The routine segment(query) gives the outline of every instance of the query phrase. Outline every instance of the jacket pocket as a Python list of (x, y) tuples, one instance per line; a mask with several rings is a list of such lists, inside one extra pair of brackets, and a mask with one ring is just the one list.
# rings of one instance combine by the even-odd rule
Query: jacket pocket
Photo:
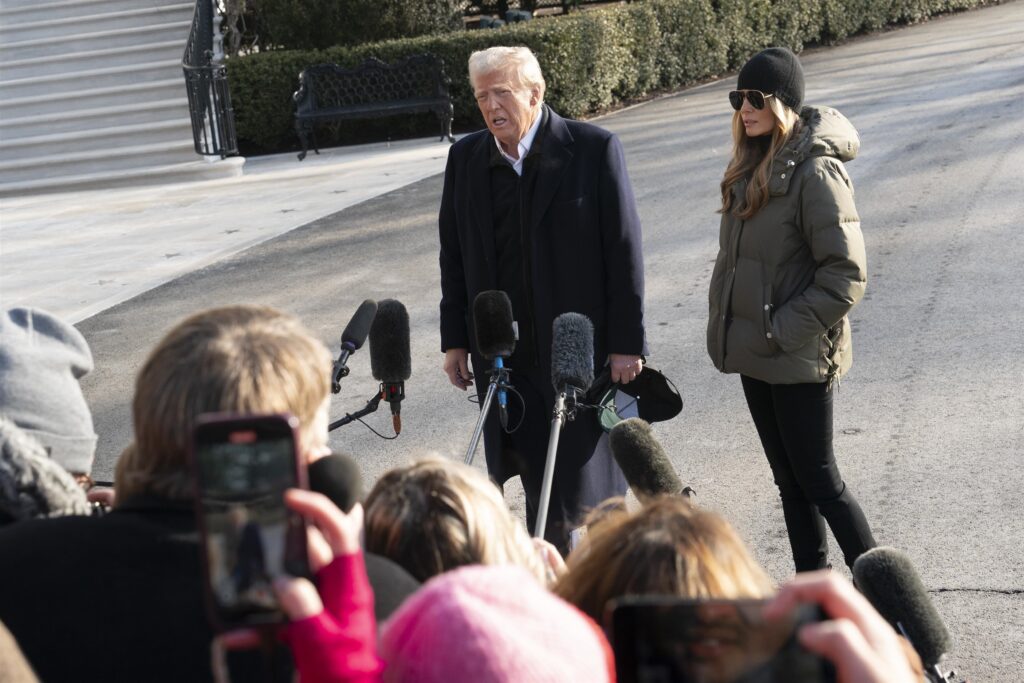
[(772, 287), (769, 283), (762, 286), (762, 330), (764, 340), (770, 354), (773, 355), (778, 351), (778, 344), (774, 337), (773, 324), (773, 315), (774, 309), (772, 301)]

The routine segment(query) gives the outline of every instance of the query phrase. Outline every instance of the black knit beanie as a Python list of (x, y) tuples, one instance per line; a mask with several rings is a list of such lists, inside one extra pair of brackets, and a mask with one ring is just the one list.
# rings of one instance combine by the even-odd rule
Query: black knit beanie
[(752, 57), (742, 68), (739, 74), (737, 86), (738, 90), (756, 90), (776, 96), (780, 101), (799, 113), (804, 97), (804, 75), (802, 67), (796, 55), (787, 48), (773, 47), (764, 50)]

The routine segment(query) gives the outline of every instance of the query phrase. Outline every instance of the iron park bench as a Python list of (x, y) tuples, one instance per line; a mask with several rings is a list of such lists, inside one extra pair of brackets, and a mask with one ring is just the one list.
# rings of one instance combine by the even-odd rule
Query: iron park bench
[(296, 105), (295, 126), (303, 148), (297, 159), (304, 160), (308, 150), (308, 138), (312, 137), (314, 151), (319, 155), (314, 126), (319, 123), (411, 113), (432, 112), (438, 116), (442, 127), (441, 138), (454, 142), (451, 130), (453, 106), (448, 90), (450, 80), (444, 72), (443, 60), (431, 54), (412, 55), (392, 65), (371, 57), (355, 68), (345, 69), (333, 64), (321, 64), (308, 67), (299, 75), (300, 87), (292, 96)]

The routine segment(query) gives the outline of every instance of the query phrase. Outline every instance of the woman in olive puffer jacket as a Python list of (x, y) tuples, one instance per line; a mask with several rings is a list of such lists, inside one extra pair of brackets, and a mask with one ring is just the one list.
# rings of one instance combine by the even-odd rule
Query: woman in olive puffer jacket
[(797, 572), (828, 566), (824, 521), (828, 522), (849, 564), (876, 544), (864, 514), (839, 474), (832, 448), (833, 390), (853, 362), (848, 313), (863, 295), (866, 283), (866, 256), (851, 184), (842, 162), (854, 159), (859, 147), (858, 133), (844, 116), (829, 108), (801, 107), (804, 88), (802, 69), (795, 55), (784, 48), (769, 48), (751, 58), (739, 73), (737, 90), (732, 92), (734, 153), (722, 181), (720, 247), (709, 290), (708, 352), (719, 371), (740, 374), (747, 402), (779, 490)]

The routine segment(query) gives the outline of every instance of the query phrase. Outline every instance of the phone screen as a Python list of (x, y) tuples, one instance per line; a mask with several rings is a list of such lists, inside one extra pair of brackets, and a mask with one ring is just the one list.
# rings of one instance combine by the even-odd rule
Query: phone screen
[(802, 605), (793, 613), (778, 621), (767, 621), (760, 615), (764, 601), (688, 601), (665, 597), (638, 597), (615, 601), (611, 611), (612, 637), (618, 680), (623, 683), (831, 683), (834, 679), (833, 669), (828, 662), (802, 648), (796, 640), (796, 632), (800, 625), (821, 620), (821, 612), (816, 606)]
[(309, 576), (304, 520), (285, 506), (283, 496), (286, 490), (299, 485), (295, 443), (291, 424), (282, 416), (211, 421), (197, 428), (195, 450), (198, 485), (198, 506), (203, 537), (208, 596), (216, 621), (224, 628), (237, 625), (280, 622), (284, 620), (272, 588), (273, 581), (282, 575)]

